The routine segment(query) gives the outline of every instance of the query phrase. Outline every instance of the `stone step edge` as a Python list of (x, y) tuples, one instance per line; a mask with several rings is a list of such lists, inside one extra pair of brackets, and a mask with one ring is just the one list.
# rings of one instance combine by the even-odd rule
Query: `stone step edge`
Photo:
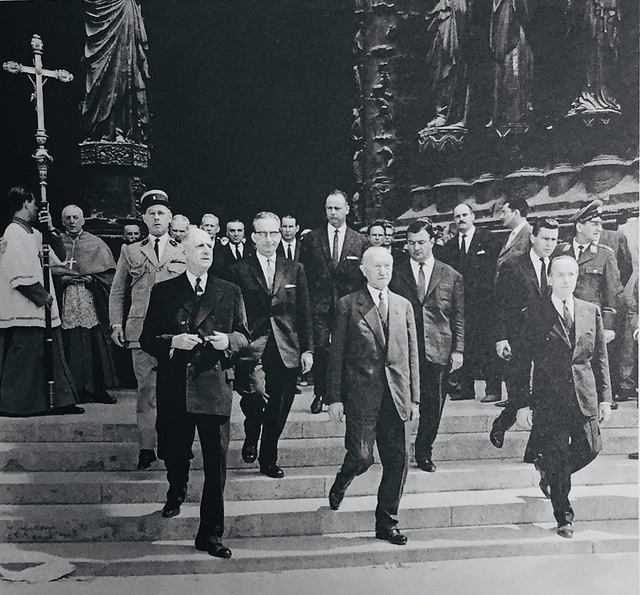
[[(545, 501), (539, 488), (535, 487), (466, 491), (449, 491), (403, 495), (400, 506), (400, 517), (403, 510), (445, 509), (496, 506), (515, 504), (525, 506), (530, 499)], [(349, 496), (348, 491), (339, 510), (331, 511), (326, 498), (314, 498), (238, 501), (225, 502), (225, 512), (227, 517), (254, 515), (301, 514), (308, 513), (335, 514), (339, 515), (365, 512), (373, 514), (377, 500), (375, 495), (357, 495)], [(17, 520), (11, 513), (16, 513), (21, 519), (28, 510), (32, 519), (42, 516), (49, 518), (66, 518), (65, 512), (70, 512), (70, 517), (79, 520), (91, 517), (95, 513), (112, 517), (131, 518), (153, 514), (161, 509), (161, 503), (118, 503), (114, 504), (4, 504), (0, 505), (0, 522)], [(579, 502), (580, 498), (614, 497), (639, 498), (637, 486), (632, 484), (578, 485), (571, 490), (571, 501)], [(181, 508), (180, 518), (199, 518), (199, 503), (185, 502)]]
[(441, 560), (527, 556), (638, 552), (637, 521), (584, 521), (576, 523), (573, 539), (564, 539), (555, 535), (555, 523), (533, 523), (411, 530), (404, 531), (409, 540), (406, 546), (396, 546), (374, 538), (373, 531), (344, 534), (328, 534), (320, 536), (224, 539), (224, 543), (233, 550), (233, 558), (220, 561), (194, 549), (192, 541), (81, 543), (19, 544), (0, 544), (0, 574), (4, 565), (19, 564), (26, 566), (55, 561), (69, 562), (76, 567), (70, 577), (167, 575), (172, 574), (208, 574), (289, 570), (298, 569), (366, 566), (382, 564), (399, 564)]

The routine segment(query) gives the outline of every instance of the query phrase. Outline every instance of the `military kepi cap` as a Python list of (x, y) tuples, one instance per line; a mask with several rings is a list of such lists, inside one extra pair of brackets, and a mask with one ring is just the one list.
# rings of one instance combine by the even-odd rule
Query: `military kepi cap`
[(168, 195), (164, 191), (155, 189), (147, 191), (142, 195), (141, 200), (141, 210), (140, 208), (142, 214), (146, 213), (147, 209), (152, 206), (156, 205), (160, 205), (164, 206), (170, 210)]
[(569, 221), (574, 223), (579, 222), (583, 223), (592, 219), (602, 216), (603, 208), (603, 201), (596, 199), (591, 202), (584, 207), (575, 215)]

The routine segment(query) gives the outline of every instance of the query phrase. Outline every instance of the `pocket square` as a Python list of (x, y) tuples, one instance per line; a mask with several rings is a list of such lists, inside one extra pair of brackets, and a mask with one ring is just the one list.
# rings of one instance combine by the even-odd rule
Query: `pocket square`
[(360, 260), (359, 257), (351, 255), (349, 255), (345, 257), (347, 258), (345, 259), (352, 260)]
[(480, 250), (475, 254), (480, 255), (486, 254), (487, 253), (483, 250)]
[(294, 288), (295, 288), (298, 286), (294, 284), (287, 284), (286, 286), (285, 284), (285, 289)]

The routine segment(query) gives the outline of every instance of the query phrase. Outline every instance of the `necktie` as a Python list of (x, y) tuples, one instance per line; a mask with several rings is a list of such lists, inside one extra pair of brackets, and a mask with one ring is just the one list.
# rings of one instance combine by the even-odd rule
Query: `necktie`
[(204, 291), (204, 290), (201, 284), (201, 278), (197, 276), (196, 280), (195, 287), (194, 289), (197, 297), (201, 297), (203, 295)]
[(583, 245), (579, 245), (578, 248), (578, 260), (579, 262), (581, 258), (586, 248), (587, 247)]
[(540, 287), (542, 295), (546, 295), (548, 292), (548, 282), (547, 277), (546, 266), (544, 258), (540, 257), (541, 266), (540, 277)]
[(466, 239), (466, 235), (462, 233), (461, 238), (461, 249), (462, 253), (466, 255), (467, 251)]
[(563, 318), (567, 331), (570, 332), (573, 327), (573, 320), (571, 316), (569, 308), (566, 300), (563, 300)]
[(386, 329), (387, 324), (388, 312), (387, 306), (386, 304), (384, 292), (381, 291), (379, 295), (378, 309), (383, 325)]
[(424, 270), (424, 263), (419, 263), (418, 280), (418, 296), (420, 300), (423, 300), (426, 292), (426, 280)]
[(267, 261), (267, 266), (266, 277), (267, 285), (270, 292), (273, 288), (274, 278), (274, 269), (271, 257)]
[(158, 238), (155, 239), (154, 250), (155, 254), (159, 262), (160, 259), (159, 250), (159, 245), (160, 239)]
[(339, 231), (335, 230), (333, 239), (332, 254), (332, 259), (333, 265), (337, 267), (339, 260)]
[(291, 244), (289, 242), (287, 245), (287, 257), (289, 260), (293, 260)]
[(238, 247), (234, 244), (232, 244), (232, 250), (235, 261), (239, 259), (239, 252)]

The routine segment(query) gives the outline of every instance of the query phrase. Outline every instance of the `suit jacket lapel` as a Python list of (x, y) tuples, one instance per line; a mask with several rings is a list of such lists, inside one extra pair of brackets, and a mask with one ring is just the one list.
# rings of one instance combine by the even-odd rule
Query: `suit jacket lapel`
[(382, 348), (386, 348), (386, 338), (378, 310), (371, 297), (368, 290), (366, 289), (360, 292), (359, 304), (360, 312), (366, 323), (371, 328), (376, 339)]
[[(271, 294), (268, 288), (267, 284), (266, 279), (261, 266), (256, 255), (253, 255), (249, 260), (250, 264), (250, 268), (251, 272), (257, 280), (263, 289), (267, 294)], [(276, 273), (277, 271), (277, 257), (276, 259)]]
[(587, 329), (587, 320), (586, 311), (580, 302), (574, 299), (574, 333), (575, 337), (574, 356), (576, 355), (575, 350), (578, 344), (578, 337), (586, 333)]
[(150, 261), (157, 267), (159, 263), (156, 254), (153, 247), (154, 240), (154, 236), (149, 236), (149, 242), (141, 247), (141, 250)]
[(523, 263), (524, 271), (525, 269), (526, 274), (525, 278), (528, 278), (534, 285), (538, 294), (541, 294), (541, 289), (539, 281), (533, 264), (528, 254), (527, 253), (526, 259)]
[(345, 231), (345, 235), (339, 262), (338, 265), (339, 266), (345, 261), (346, 255), (350, 252), (354, 239), (353, 235), (348, 227), (347, 227)]
[(179, 276), (181, 280), (178, 292), (178, 299), (193, 319), (197, 313), (199, 304), (194, 291), (185, 273)]
[(273, 289), (272, 294), (275, 295), (282, 284), (284, 277), (284, 272), (286, 257), (278, 255), (276, 255), (275, 266), (275, 272)]
[(418, 295), (418, 288), (414, 278), (409, 259), (408, 259), (399, 265), (398, 272), (399, 279), (402, 284), (409, 288), (413, 295), (416, 301), (421, 301)]
[(560, 315), (555, 308), (549, 297), (547, 305), (548, 310), (548, 314), (552, 317), (553, 323), (551, 332), (556, 334), (558, 336), (571, 348), (571, 342), (570, 337)]
[(432, 293), (439, 283), (443, 273), (444, 269), (442, 264), (436, 260), (434, 261), (434, 265), (431, 276), (425, 296), (425, 299)]
[(395, 334), (398, 328), (399, 329), (403, 328), (403, 318), (400, 311), (399, 302), (396, 295), (389, 290), (388, 295), (389, 314), (387, 336), (389, 341)]
[(207, 280), (206, 288), (199, 305), (194, 321), (194, 325), (196, 328), (200, 326), (207, 317), (210, 317), (213, 310), (221, 299), (224, 292), (221, 288), (219, 284), (215, 283), (213, 274), (209, 274)]
[(329, 239), (326, 227), (320, 235), (321, 244), (327, 261), (331, 266), (332, 264), (331, 253), (329, 245)]

